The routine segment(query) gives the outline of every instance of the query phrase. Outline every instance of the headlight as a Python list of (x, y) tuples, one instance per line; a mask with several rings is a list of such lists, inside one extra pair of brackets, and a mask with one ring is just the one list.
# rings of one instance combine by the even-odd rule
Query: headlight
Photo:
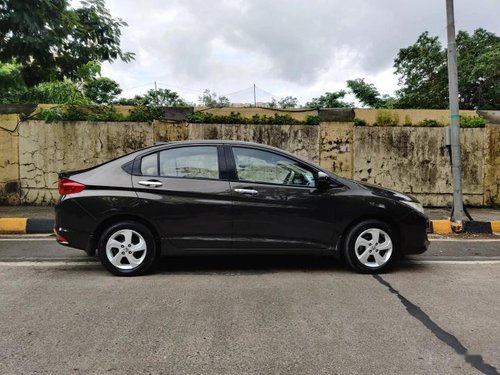
[(424, 214), (424, 209), (422, 204), (417, 202), (411, 201), (401, 201), (399, 202), (403, 203), (408, 206), (423, 214)]

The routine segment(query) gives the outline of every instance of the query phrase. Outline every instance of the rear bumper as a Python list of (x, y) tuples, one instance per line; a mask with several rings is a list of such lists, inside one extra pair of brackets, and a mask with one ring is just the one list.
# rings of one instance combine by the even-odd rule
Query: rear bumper
[(55, 215), (54, 230), (57, 236), (57, 242), (65, 246), (78, 249), (83, 250), (88, 252), (89, 245), (92, 243), (92, 233), (84, 230), (91, 227), (89, 225), (85, 225), (89, 222), (90, 217), (80, 206), (71, 200), (64, 200), (57, 203), (55, 209)]

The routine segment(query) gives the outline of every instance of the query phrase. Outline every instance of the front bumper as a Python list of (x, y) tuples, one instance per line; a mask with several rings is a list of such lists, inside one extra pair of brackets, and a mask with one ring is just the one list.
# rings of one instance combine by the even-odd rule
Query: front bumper
[(417, 212), (412, 212), (405, 217), (400, 223), (400, 246), (402, 254), (423, 254), (428, 248), (430, 243), (427, 236), (428, 231), (429, 221), (427, 217)]

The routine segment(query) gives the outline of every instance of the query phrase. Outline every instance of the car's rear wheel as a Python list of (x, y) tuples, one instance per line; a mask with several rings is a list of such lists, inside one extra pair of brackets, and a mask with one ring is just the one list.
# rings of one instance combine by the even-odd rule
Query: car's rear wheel
[(98, 248), (98, 255), (102, 263), (106, 269), (115, 275), (122, 276), (134, 276), (143, 274), (150, 269), (153, 264), (156, 257), (156, 250), (154, 238), (149, 229), (143, 225), (135, 222), (128, 221), (115, 224), (104, 231), (100, 238)]
[(382, 221), (374, 220), (367, 220), (356, 225), (349, 231), (344, 242), (343, 255), (349, 266), (356, 271), (366, 273), (378, 273), (386, 271), (393, 265), (397, 250), (397, 244), (396, 237), (391, 227)]

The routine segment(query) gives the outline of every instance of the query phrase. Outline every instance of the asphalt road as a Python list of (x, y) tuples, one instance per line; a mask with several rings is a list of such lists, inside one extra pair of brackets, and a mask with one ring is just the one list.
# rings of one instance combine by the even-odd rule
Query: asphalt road
[(500, 363), (500, 241), (434, 241), (428, 254), (400, 263), (392, 273), (376, 276), (354, 274), (333, 259), (313, 256), (234, 256), (166, 258), (151, 275), (134, 278), (111, 277), (97, 262), (80, 251), (68, 249), (42, 238), (10, 238), (0, 238), (0, 374), (132, 373), (173, 374), (430, 374), (499, 374)]

